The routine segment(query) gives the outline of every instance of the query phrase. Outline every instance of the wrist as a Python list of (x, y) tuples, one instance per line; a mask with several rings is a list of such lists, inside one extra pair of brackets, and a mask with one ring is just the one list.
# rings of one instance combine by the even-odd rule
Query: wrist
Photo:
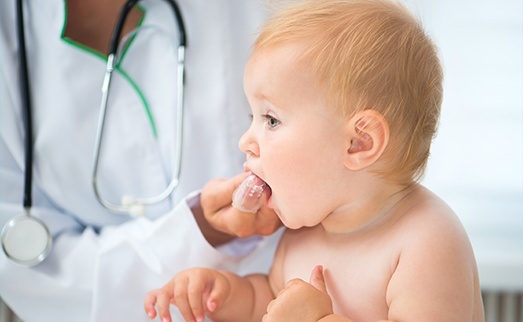
[(200, 194), (198, 194), (192, 198), (187, 200), (187, 203), (200, 230), (203, 235), (209, 244), (215, 247), (219, 246), (232, 240), (236, 237), (220, 231), (216, 229), (206, 220), (200, 200)]

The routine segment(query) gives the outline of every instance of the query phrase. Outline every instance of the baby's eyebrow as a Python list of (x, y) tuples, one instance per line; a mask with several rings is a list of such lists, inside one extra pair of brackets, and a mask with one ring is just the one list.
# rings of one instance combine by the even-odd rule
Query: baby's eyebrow
[(263, 93), (257, 92), (259, 93), (255, 93), (254, 96), (255, 98), (261, 101), (265, 101), (271, 103), (269, 104), (275, 107), (279, 107), (283, 106), (276, 101), (276, 100), (269, 96)]
[(264, 94), (260, 92), (256, 92), (254, 95), (255, 98), (259, 100), (266, 100), (267, 98), (268, 97)]

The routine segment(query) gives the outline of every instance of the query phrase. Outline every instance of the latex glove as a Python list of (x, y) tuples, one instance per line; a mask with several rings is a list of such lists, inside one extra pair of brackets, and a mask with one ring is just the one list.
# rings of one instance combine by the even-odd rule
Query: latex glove
[(256, 213), (260, 209), (264, 202), (263, 193), (266, 187), (266, 183), (254, 174), (250, 174), (247, 178), (244, 179), (234, 192), (232, 200), (232, 206), (242, 212), (251, 213)]

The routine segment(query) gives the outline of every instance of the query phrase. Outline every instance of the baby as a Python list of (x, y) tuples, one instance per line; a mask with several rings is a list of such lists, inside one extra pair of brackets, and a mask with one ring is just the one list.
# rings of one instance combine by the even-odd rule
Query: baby
[(284, 9), (267, 22), (256, 41), (245, 71), (244, 86), (253, 114), (251, 126), (240, 140), (240, 148), (247, 154), (247, 167), (267, 184), (267, 205), (274, 209), (286, 227), (268, 276), (260, 274), (241, 277), (228, 272), (198, 268), (182, 271), (163, 287), (148, 293), (144, 308), (152, 319), (158, 312), (163, 321), (170, 321), (169, 304), (175, 304), (187, 321), (203, 321), (205, 316), (215, 321), (400, 321), (475, 322), (484, 321), (482, 300), (474, 254), (467, 236), (460, 222), (448, 205), (418, 182), (424, 171), (439, 118), (442, 95), (442, 71), (435, 47), (415, 18), (399, 3), (382, 0), (307, 0)]

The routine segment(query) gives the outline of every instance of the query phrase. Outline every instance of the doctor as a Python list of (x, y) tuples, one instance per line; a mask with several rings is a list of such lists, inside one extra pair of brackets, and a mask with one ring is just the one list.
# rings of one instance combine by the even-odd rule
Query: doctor
[[(116, 18), (124, 1), (94, 0), (88, 1), (49, 0), (45, 1), (24, 1), (25, 33), (33, 118), (34, 153), (31, 214), (46, 223), (53, 237), (53, 249), (48, 258), (35, 267), (27, 268), (11, 262), (4, 254), (0, 253), (0, 296), (23, 321), (148, 321), (142, 309), (142, 300), (147, 291), (162, 284), (177, 271), (192, 266), (207, 266), (235, 271), (241, 274), (268, 270), (278, 233), (269, 238), (253, 237), (234, 240), (217, 248), (212, 247), (232, 239), (228, 234), (245, 236), (258, 232), (271, 233), (277, 226), (272, 218), (260, 220), (259, 215), (233, 216), (230, 207), (227, 218), (217, 209), (230, 204), (232, 192), (241, 179), (210, 182), (202, 193), (202, 204), (197, 190), (214, 177), (230, 177), (242, 171), (244, 156), (237, 147), (237, 141), (249, 123), (249, 109), (242, 90), (243, 69), (258, 25), (264, 17), (263, 1), (230, 0), (226, 1), (178, 0), (188, 36), (186, 62), (185, 118), (182, 165), (180, 183), (173, 195), (163, 202), (146, 208), (145, 216), (136, 219), (111, 213), (100, 205), (93, 193), (91, 168), (108, 42)], [(175, 22), (170, 9), (163, 0), (145, 0), (133, 11), (124, 29), (124, 34), (138, 26), (147, 26), (128, 43), (114, 77), (109, 104), (97, 179), (100, 192), (109, 200), (118, 202), (123, 194), (142, 196), (154, 195), (163, 190), (172, 175), (174, 108), (176, 100), (176, 49), (169, 39), (176, 38)], [(0, 1), (0, 208), (0, 226), (23, 212), (22, 197), (24, 186), (24, 137), (18, 68), (20, 62), (16, 31), (15, 0)], [(202, 206), (212, 223), (203, 218)]]

